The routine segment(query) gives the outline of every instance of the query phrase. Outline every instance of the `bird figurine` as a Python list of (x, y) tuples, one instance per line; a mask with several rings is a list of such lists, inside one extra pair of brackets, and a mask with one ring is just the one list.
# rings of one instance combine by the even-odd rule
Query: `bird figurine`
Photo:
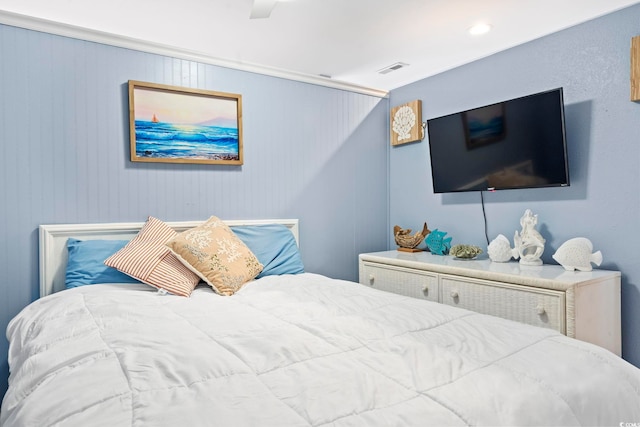
[(403, 229), (397, 225), (394, 228), (394, 235), (396, 244), (399, 246), (398, 250), (403, 251), (419, 251), (416, 247), (421, 243), (430, 232), (427, 226), (427, 224), (425, 221), (422, 231), (411, 234), (412, 230), (410, 229)]

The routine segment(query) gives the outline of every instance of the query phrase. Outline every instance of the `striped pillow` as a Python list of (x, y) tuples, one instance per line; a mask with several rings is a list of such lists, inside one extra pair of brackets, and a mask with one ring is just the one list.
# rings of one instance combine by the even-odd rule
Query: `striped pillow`
[(120, 250), (105, 260), (105, 265), (112, 267), (151, 286), (168, 291), (173, 294), (183, 296), (189, 296), (199, 281), (199, 277), (182, 264), (171, 252), (165, 244), (177, 234), (173, 229), (159, 219), (150, 216), (145, 224), (136, 237)]

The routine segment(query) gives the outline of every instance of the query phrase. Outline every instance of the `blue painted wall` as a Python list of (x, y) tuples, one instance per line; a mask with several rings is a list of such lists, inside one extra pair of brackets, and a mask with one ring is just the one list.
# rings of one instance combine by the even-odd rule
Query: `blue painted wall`
[[(572, 237), (587, 236), (604, 255), (602, 268), (622, 271), (622, 310), (623, 358), (640, 367), (640, 267), (638, 245), (640, 234), (640, 136), (640, 103), (630, 102), (630, 43), (632, 37), (640, 34), (640, 4), (620, 11), (508, 50), (392, 91), (389, 96), (391, 108), (417, 98), (423, 101), (423, 120), (558, 87), (564, 87), (571, 187), (567, 188), (512, 190), (484, 194), (489, 240), (501, 233), (512, 239), (515, 230), (520, 230), (519, 219), (528, 207), (539, 216), (538, 229), (547, 241), (543, 261), (556, 264), (550, 257), (562, 243)], [(433, 228), (447, 231), (454, 243), (468, 243), (486, 247), (480, 193), (433, 194), (428, 139), (423, 142), (394, 147), (390, 151), (390, 223), (417, 229), (425, 221)]]
[[(640, 105), (629, 100), (629, 39), (640, 33), (640, 6), (635, 6), (392, 91), (389, 100), (308, 84), (0, 25), (0, 240), (0, 330), (23, 307), (38, 296), (37, 225), (44, 223), (142, 221), (150, 214), (166, 220), (204, 219), (213, 213), (224, 218), (296, 217), (301, 219), (301, 250), (307, 270), (345, 279), (357, 279), (357, 253), (393, 248), (389, 225), (418, 228), (423, 221), (450, 232), (456, 241), (484, 245), (484, 228), (479, 193), (438, 195), (432, 193), (427, 141), (388, 148), (388, 109), (414, 99), (422, 99), (424, 119), (560, 86), (564, 87), (572, 187), (568, 188), (485, 193), (489, 236), (512, 236), (525, 209), (530, 208), (539, 215), (541, 232), (547, 240), (545, 262), (563, 241), (576, 236), (588, 236), (605, 256), (603, 267), (623, 272), (623, 352), (625, 358), (640, 367), (640, 279), (635, 240), (640, 234), (638, 215), (640, 204), (640, 141), (636, 130)], [(135, 164), (128, 161), (128, 119), (126, 82), (130, 79), (243, 94), (245, 165), (238, 167), (191, 165)], [(6, 391), (7, 343), (0, 337), (0, 396)]]
[[(168, 221), (205, 219), (214, 214), (225, 219), (300, 218), (301, 253), (307, 270), (339, 278), (357, 280), (357, 253), (386, 248), (388, 221), (388, 99), (188, 61), (0, 25), (0, 331), (0, 397), (6, 390), (8, 344), (3, 334), (10, 319), (38, 295), (37, 232), (38, 224), (144, 221), (149, 214)], [(179, 165), (129, 162), (127, 83), (128, 79), (243, 94), (244, 166)]]

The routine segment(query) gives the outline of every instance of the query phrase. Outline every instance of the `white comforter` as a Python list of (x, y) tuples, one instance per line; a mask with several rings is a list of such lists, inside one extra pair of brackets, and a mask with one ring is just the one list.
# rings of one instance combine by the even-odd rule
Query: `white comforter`
[(309, 273), (295, 276), (266, 277), (251, 283), (233, 297), (219, 297), (206, 288), (198, 288), (191, 298), (160, 296), (149, 288), (133, 285), (93, 285), (58, 293), (30, 304), (10, 323), (7, 333), (10, 343), (10, 388), (2, 403), (1, 426), (38, 426), (55, 425), (88, 426), (283, 426), (564, 425), (619, 425), (623, 423), (640, 423), (640, 371), (604, 349), (542, 329), (424, 301), (373, 290), (352, 282), (338, 281)]

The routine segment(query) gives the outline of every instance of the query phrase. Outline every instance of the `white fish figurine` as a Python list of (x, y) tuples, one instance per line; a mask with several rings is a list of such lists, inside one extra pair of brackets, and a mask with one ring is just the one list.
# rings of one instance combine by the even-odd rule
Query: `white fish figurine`
[(513, 256), (517, 259), (519, 255), (517, 250), (511, 248), (509, 240), (502, 234), (500, 234), (488, 245), (487, 252), (490, 258), (494, 262), (508, 262)]
[(572, 271), (574, 270), (587, 271), (592, 271), (592, 263), (598, 266), (602, 263), (602, 254), (600, 251), (594, 252), (592, 243), (588, 238), (579, 237), (568, 240), (561, 245), (556, 252), (552, 255), (553, 259), (563, 266), (565, 270)]

